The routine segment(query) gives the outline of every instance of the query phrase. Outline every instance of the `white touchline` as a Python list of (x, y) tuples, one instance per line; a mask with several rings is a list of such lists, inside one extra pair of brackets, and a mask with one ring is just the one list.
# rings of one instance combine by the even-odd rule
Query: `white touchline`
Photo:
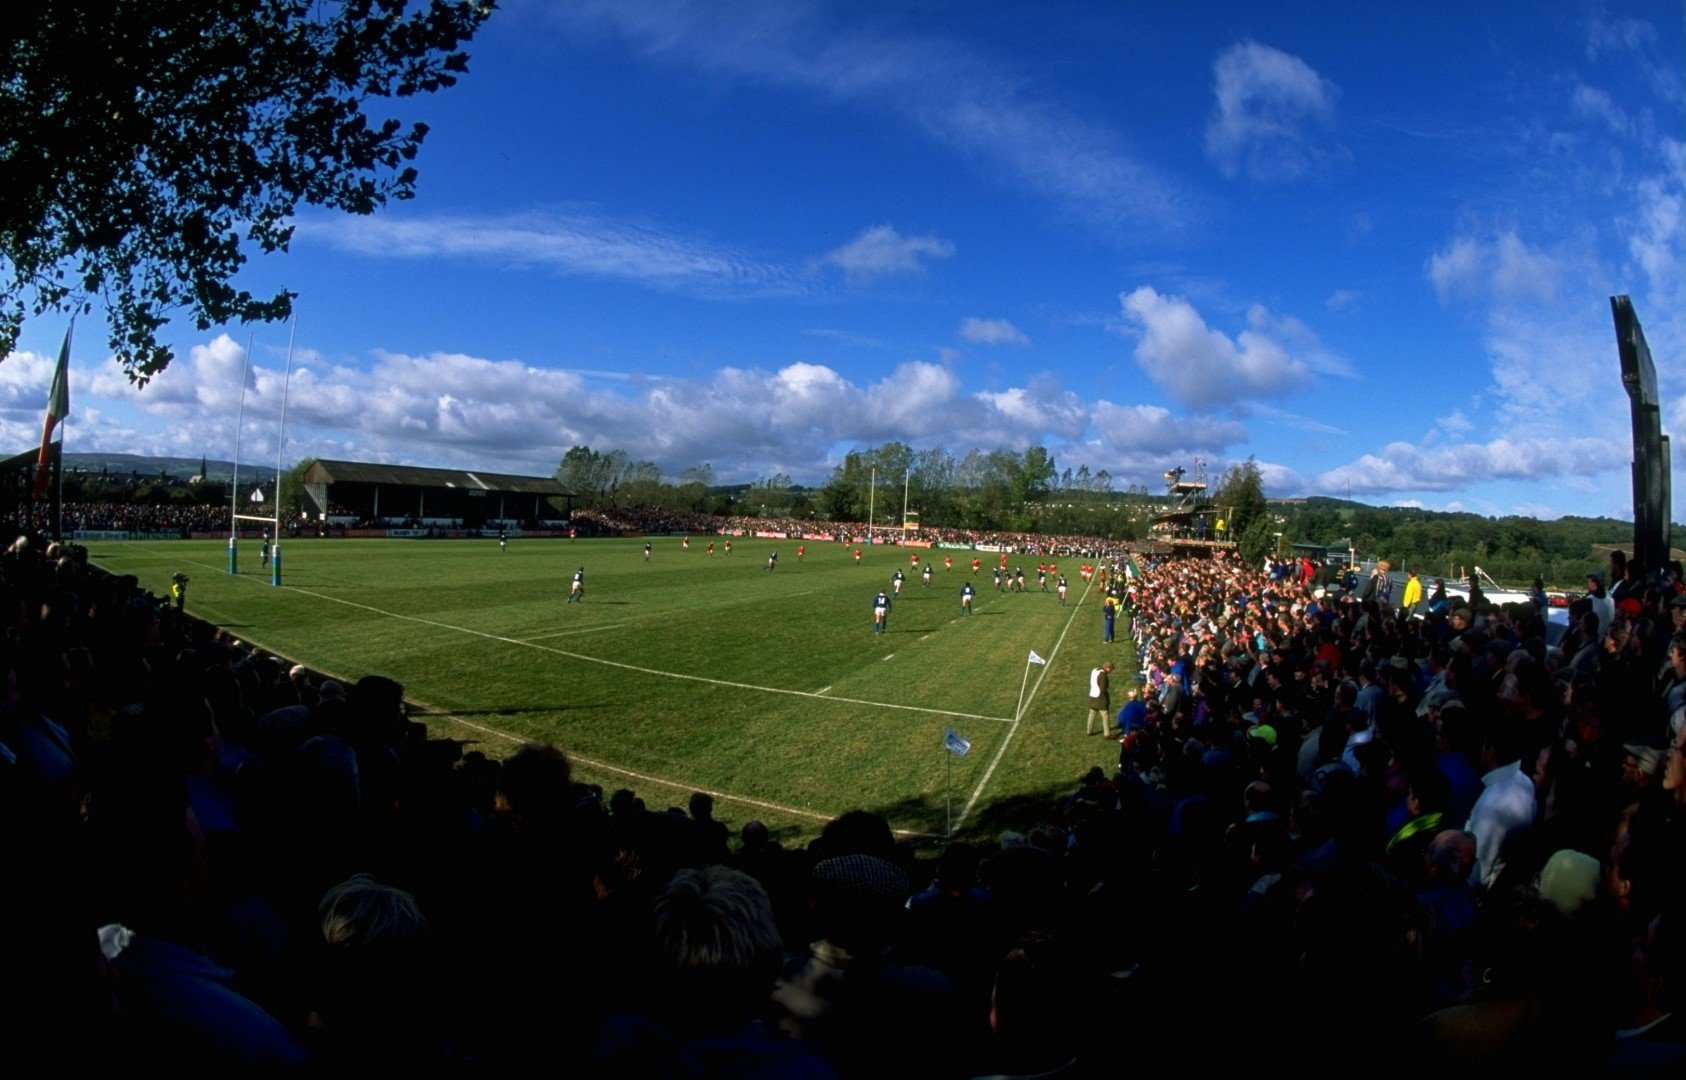
[(608, 624), (599, 626), (549, 632), (535, 635), (522, 639), (524, 643), (561, 636), (569, 636), (622, 628), (629, 624)]
[[(953, 826), (957, 830), (965, 821), (976, 804), (984, 788), (992, 777), (1019, 726), (1020, 718), (1016, 716), (995, 755)], [(1039, 689), (1048, 669), (1063, 643), (1064, 639), (1075, 619), (1077, 612), (1092, 585), (1092, 580), (1079, 598), (1078, 604), (1073, 606), (1065, 628), (1047, 658), (1047, 663), (1043, 664), (1036, 683), (1023, 705), (1027, 709)]]
[[(541, 651), (587, 663), (593, 663), (649, 675), (765, 693), (810, 698), (819, 697), (817, 693), (736, 682), (696, 675), (662, 671), (572, 652), (474, 629), (394, 612), (297, 587), (282, 585), (281, 589), (393, 618)], [(954, 710), (828, 696), (824, 700), (868, 707), (1012, 724), (1014, 719), (973, 714)], [(201, 562), (183, 560), (215, 571), (222, 568)]]
[[(439, 627), (443, 630), (454, 630), (460, 634), (468, 634), (514, 645), (522, 645), (578, 660), (586, 660), (595, 664), (606, 664), (611, 667), (623, 667), (629, 671), (635, 671), (652, 676), (665, 676), (671, 679), (690, 679), (697, 682), (712, 682), (718, 686), (729, 686), (765, 692), (769, 694), (795, 694), (801, 698), (817, 698), (832, 688), (829, 686), (814, 692), (794, 691), (768, 686), (751, 686), (742, 682), (728, 682), (721, 679), (708, 679), (702, 676), (682, 676), (673, 672), (653, 671), (644, 667), (635, 667), (630, 664), (618, 664), (613, 660), (603, 660), (557, 649), (549, 649), (543, 645), (534, 645), (518, 640), (464, 627), (455, 627), (449, 623), (435, 622), (429, 618), (419, 618), (414, 615), (401, 615), (397, 612), (385, 612), (379, 608), (348, 600), (342, 600), (336, 596), (327, 596), (293, 585), (285, 585), (281, 587), (303, 596), (313, 596), (319, 600), (327, 600), (344, 605), (391, 618), (400, 618), (409, 622), (417, 622), (430, 627)], [(631, 768), (624, 768), (588, 758), (579, 757), (570, 753), (569, 757), (588, 768), (596, 768), (625, 777), (629, 777), (651, 783), (660, 783), (675, 790), (700, 790), (713, 797), (766, 810), (776, 810), (781, 814), (788, 814), (816, 821), (831, 821), (837, 814), (817, 814), (812, 810), (801, 810), (761, 799), (751, 799), (745, 795), (733, 795), (728, 792), (714, 792), (696, 787), (690, 783), (680, 783), (675, 780), (666, 780), (639, 772), (632, 772)], [(891, 709), (906, 709), (915, 713), (934, 713), (966, 719), (990, 719), (999, 723), (1010, 723), (1017, 731), (1018, 721), (1004, 716), (978, 716), (972, 713), (955, 713), (949, 709), (929, 709), (909, 704), (889, 704), (878, 701), (863, 701), (853, 698), (826, 698), (826, 701), (839, 701), (846, 704), (866, 704), (874, 708)], [(435, 709), (419, 699), (410, 699), (427, 711), (427, 716), (450, 719), (450, 723), (459, 724), (472, 731), (477, 731), (517, 745), (522, 745), (529, 740), (486, 726), (441, 709)], [(891, 829), (898, 836), (908, 836), (917, 839), (943, 839), (935, 832), (918, 832), (913, 829)], [(280, 651), (247, 636), (240, 635), (260, 649), (280, 655)], [(193, 566), (203, 566), (207, 569), (221, 569), (221, 566), (184, 559)], [(324, 671), (325, 676), (335, 677), (345, 682), (355, 681), (346, 676), (337, 676), (332, 672)], [(978, 800), (978, 794), (973, 791), (973, 796), (966, 806), (966, 810), (971, 810), (971, 805)], [(202, 607), (198, 610), (208, 610), (213, 613), (216, 608)], [(989, 772), (995, 772), (995, 765), (991, 763)], [(1060, 633), (1060, 640), (1066, 639), (1066, 635)], [(604, 631), (610, 627), (594, 627)], [(962, 812), (961, 821), (966, 817), (966, 812)], [(1055, 653), (1059, 649), (1059, 645), (1054, 645)], [(1008, 738), (1012, 738), (1012, 731), (1008, 731)], [(1000, 753), (996, 753), (996, 760), (1000, 760)], [(1037, 686), (1043, 683), (1037, 678)], [(1035, 690), (1029, 695), (1035, 698)], [(977, 790), (983, 790), (981, 783)]]

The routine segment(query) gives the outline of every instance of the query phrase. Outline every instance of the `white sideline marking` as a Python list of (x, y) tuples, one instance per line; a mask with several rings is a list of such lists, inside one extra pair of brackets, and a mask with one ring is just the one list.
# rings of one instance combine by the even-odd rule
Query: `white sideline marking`
[(831, 685), (829, 685), (815, 692), (816, 696), (825, 694), (831, 689)]
[(606, 625), (577, 629), (555, 631), (531, 636), (522, 640), (526, 643), (554, 637), (576, 635), (621, 628), (629, 624), (610, 624)]
[(1023, 712), (1034, 698), (1075, 619), (1077, 608), (1081, 606), (1093, 583), (1092, 579), (1078, 600), (1078, 604), (1073, 606), (1065, 628), (1047, 658), (1047, 663), (1042, 665), (1035, 685), (1030, 691), (990, 764), (953, 825), (954, 830), (958, 831), (974, 808), (984, 788), (992, 777), (1018, 729)]
[[(703, 676), (663, 671), (568, 651), (487, 632), (394, 612), (293, 586), (282, 585), (283, 589), (296, 593), (393, 618), (536, 650), (584, 662), (593, 663), (649, 675), (765, 693), (810, 698), (820, 697), (817, 693), (736, 682)], [(876, 709), (885, 709), (1011, 724), (1017, 723), (1014, 718), (994, 717), (951, 710), (848, 698), (826, 697), (827, 701), (860, 705)], [(222, 569), (211, 564), (189, 560), (181, 560), (213, 570)]]
[[(831, 821), (836, 815), (795, 808), (764, 800), (701, 788), (697, 786), (650, 775), (591, 759), (570, 751), (568, 758), (588, 767), (681, 791), (701, 791), (719, 800), (746, 805), (813, 820)], [(480, 724), (406, 694), (406, 699), (423, 708), (422, 719), (442, 719), (517, 746), (529, 745), (529, 741), (504, 731)], [(943, 835), (904, 829), (891, 829), (895, 834), (920, 839), (943, 839)], [(350, 686), (355, 678), (321, 668), (315, 668), (323, 675)], [(241, 635), (241, 640), (275, 655), (280, 655), (279, 651), (249, 636)], [(216, 608), (201, 606), (199, 610), (215, 613)], [(192, 562), (202, 566), (207, 564)]]

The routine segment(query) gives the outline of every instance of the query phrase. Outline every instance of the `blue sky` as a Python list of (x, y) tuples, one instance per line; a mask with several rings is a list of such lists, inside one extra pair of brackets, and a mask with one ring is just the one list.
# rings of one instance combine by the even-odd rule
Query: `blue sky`
[[(1061, 469), (1083, 465), (1158, 490), (1164, 469), (1258, 458), (1271, 496), (1319, 494), (1489, 514), (1631, 514), (1629, 413), (1617, 362), (1608, 297), (1631, 294), (1657, 360), (1665, 432), (1675, 435), (1675, 520), (1686, 518), (1686, 220), (1683, 216), (1683, 17), (1680, 3), (1305, 6), (992, 3), (855, 4), (505, 1), (472, 47), (470, 73), (450, 92), (401, 104), (396, 114), (429, 123), (417, 198), (361, 220), (304, 212), (288, 255), (256, 258), (246, 274), (253, 291), (285, 285), (301, 295), (284, 453), (548, 475), (575, 443), (654, 461), (670, 476), (707, 461), (722, 482), (774, 475), (821, 483), (846, 449), (894, 440), (955, 451), (1047, 445)], [(103, 325), (85, 318), (75, 333), (68, 449), (232, 457), (247, 328), (168, 328), (179, 359), (143, 391), (132, 390), (105, 350)], [(0, 424), (8, 446), (33, 445), (64, 320), (30, 321), (16, 353), (0, 366)], [(288, 327), (256, 328), (241, 456), (273, 462)]]

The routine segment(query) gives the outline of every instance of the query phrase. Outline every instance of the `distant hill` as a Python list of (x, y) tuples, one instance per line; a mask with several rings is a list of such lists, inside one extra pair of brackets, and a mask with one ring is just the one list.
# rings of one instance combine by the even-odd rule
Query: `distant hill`
[[(87, 474), (108, 473), (115, 476), (138, 474), (141, 478), (156, 477), (161, 474), (177, 480), (186, 480), (200, 474), (201, 459), (102, 453), (65, 453), (63, 462), (67, 473), (78, 471)], [(275, 467), (256, 464), (242, 464), (240, 468), (240, 482), (267, 483), (275, 479)], [(206, 460), (204, 464), (208, 481), (226, 483), (233, 478), (233, 462)]]

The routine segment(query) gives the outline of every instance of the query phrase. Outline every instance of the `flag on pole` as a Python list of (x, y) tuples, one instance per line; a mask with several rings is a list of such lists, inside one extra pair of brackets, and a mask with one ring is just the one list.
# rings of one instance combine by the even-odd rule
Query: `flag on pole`
[(66, 332), (50, 388), (38, 459), (37, 473), (34, 486), (34, 499), (39, 500), (47, 482), (50, 440), (53, 430), (69, 414), (68, 373), (69, 352), (74, 324)]
[(944, 745), (947, 750), (958, 757), (964, 757), (969, 751), (972, 744), (951, 727), (945, 730)]
[(1133, 556), (1130, 556), (1127, 560), (1125, 570), (1127, 578), (1133, 581), (1140, 577), (1141, 572)]
[(1029, 652), (1028, 664), (1046, 665), (1047, 661), (1036, 653), (1033, 649)]
[(265, 499), (261, 486), (255, 487), (249, 498), (252, 503), (263, 503)]

